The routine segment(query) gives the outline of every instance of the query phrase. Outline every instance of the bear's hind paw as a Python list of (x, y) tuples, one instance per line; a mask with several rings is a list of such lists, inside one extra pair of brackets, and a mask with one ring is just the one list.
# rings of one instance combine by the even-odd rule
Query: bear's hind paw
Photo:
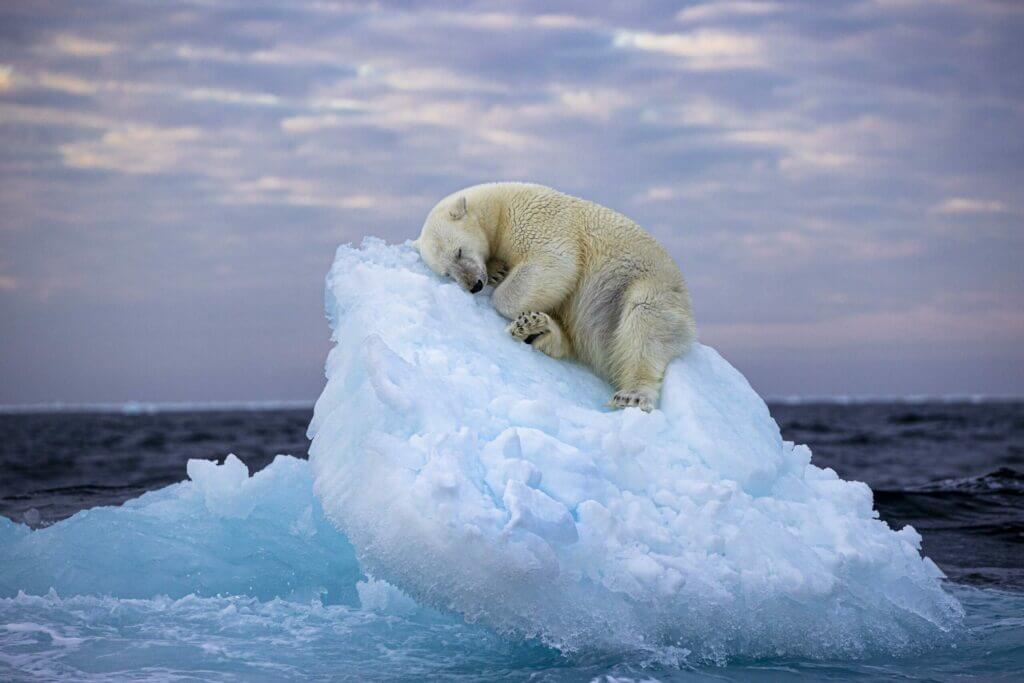
[(651, 412), (654, 408), (654, 403), (651, 398), (647, 393), (640, 391), (621, 390), (615, 393), (609, 403), (610, 407), (616, 408), (637, 407), (646, 412)]

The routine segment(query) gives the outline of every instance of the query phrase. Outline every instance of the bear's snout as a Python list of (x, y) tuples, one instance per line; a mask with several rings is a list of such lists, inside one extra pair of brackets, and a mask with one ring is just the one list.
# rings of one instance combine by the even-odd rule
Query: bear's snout
[(475, 284), (470, 288), (470, 291), (473, 295), (479, 292), (483, 289), (484, 285), (483, 280), (477, 280)]

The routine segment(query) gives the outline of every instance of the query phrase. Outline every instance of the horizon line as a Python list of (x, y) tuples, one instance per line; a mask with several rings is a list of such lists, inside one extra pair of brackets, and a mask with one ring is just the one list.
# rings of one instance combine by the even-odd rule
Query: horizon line
[[(110, 413), (114, 414), (135, 415), (180, 412), (252, 412), (278, 410), (313, 410), (316, 400), (289, 400), (178, 401), (69, 402), (56, 401), (19, 404), (0, 404), (0, 415), (39, 414)], [(858, 405), (892, 403), (899, 404), (979, 404), (1024, 402), (1024, 395), (1006, 394), (975, 394), (959, 393), (955, 394), (854, 395), (783, 395), (763, 397), (764, 403), (778, 405), (808, 405), (819, 404), (842, 405)]]

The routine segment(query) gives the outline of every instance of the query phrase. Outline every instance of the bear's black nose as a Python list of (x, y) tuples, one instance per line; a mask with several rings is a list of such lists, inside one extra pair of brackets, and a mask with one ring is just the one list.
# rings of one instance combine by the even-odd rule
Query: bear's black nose
[(484, 283), (482, 280), (478, 280), (473, 286), (470, 290), (474, 295), (479, 292), (484, 288)]

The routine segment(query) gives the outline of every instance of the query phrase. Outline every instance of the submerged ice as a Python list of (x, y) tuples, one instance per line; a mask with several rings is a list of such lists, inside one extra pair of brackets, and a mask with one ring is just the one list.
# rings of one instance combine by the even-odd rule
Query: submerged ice
[(920, 553), (920, 536), (910, 527), (895, 532), (877, 518), (869, 488), (812, 465), (809, 449), (783, 441), (764, 403), (737, 371), (709, 347), (699, 345), (669, 367), (659, 411), (607, 410), (608, 387), (582, 366), (549, 358), (510, 338), (485, 294), (474, 297), (430, 274), (411, 248), (368, 239), (361, 248), (341, 247), (328, 277), (326, 303), (335, 345), (327, 360), (327, 383), (309, 430), (316, 493), (328, 518), (345, 532), (364, 568), (421, 601), (507, 633), (536, 638), (562, 650), (646, 651), (718, 662), (736, 656), (845, 656), (901, 650), (952, 630), (961, 618), (960, 606), (940, 586), (941, 571)]

